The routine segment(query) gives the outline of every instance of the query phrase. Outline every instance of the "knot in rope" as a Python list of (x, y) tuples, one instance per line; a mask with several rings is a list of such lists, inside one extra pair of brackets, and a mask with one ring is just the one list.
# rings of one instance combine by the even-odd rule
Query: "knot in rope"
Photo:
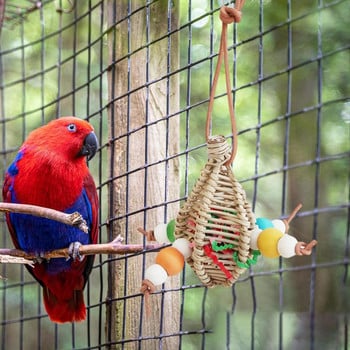
[(156, 288), (152, 282), (146, 279), (142, 281), (142, 285), (140, 291), (144, 296), (145, 298), (145, 304), (146, 314), (148, 317), (151, 313), (150, 297), (150, 294), (154, 293), (156, 289)]
[(235, 8), (232, 8), (227, 6), (223, 6), (220, 10), (220, 18), (222, 22), (226, 24), (230, 24), (234, 22), (240, 22), (242, 16), (242, 12), (239, 10)]

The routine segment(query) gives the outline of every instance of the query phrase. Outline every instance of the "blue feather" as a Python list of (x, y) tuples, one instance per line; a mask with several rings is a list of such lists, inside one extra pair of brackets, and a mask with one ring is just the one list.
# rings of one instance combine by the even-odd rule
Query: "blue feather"
[[(66, 248), (73, 242), (79, 242), (82, 244), (91, 244), (90, 234), (84, 232), (77, 228), (48, 219), (25, 214), (10, 213), (10, 220), (15, 230), (20, 247), (27, 252), (38, 254), (50, 251), (55, 249)], [(63, 212), (68, 213), (79, 212), (86, 221), (88, 226), (91, 227), (92, 219), (92, 209), (84, 188), (82, 193), (71, 207)], [(47, 265), (47, 271), (50, 273), (57, 273), (68, 269), (71, 265), (72, 261), (64, 258), (53, 258)]]
[(22, 159), (23, 155), (23, 151), (19, 151), (16, 156), (12, 163), (9, 167), (7, 171), (10, 176), (14, 176), (18, 174), (18, 169), (17, 164), (20, 159)]

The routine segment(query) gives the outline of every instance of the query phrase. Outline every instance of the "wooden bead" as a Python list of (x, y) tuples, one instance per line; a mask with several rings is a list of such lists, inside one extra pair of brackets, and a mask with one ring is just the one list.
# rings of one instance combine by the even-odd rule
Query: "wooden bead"
[(172, 247), (167, 247), (160, 250), (160, 251), (157, 255), (156, 260), (156, 264), (158, 264), (162, 266), (166, 271), (169, 276), (175, 275), (179, 273), (180, 273), (184, 266), (184, 257), (176, 248)]
[(273, 227), (272, 221), (266, 218), (257, 218), (256, 221), (256, 225), (262, 230), (266, 229), (267, 228)]
[(192, 250), (190, 246), (190, 242), (185, 238), (178, 238), (180, 239), (176, 239), (172, 245), (175, 248), (183, 255), (185, 259), (189, 258), (192, 254)]
[(264, 230), (263, 230), (258, 237), (258, 247), (262, 255), (263, 255), (270, 258), (275, 258), (279, 256), (279, 251), (278, 253), (277, 247), (279, 239), (283, 236), (282, 232), (275, 228), (268, 228)]
[(170, 221), (167, 225), (167, 235), (168, 239), (170, 242), (174, 242), (175, 241), (175, 237), (174, 232), (175, 234), (175, 228), (176, 224), (174, 219)]
[(296, 254), (295, 249), (296, 245), (298, 242), (296, 238), (290, 235), (286, 234), (284, 234), (278, 242), (278, 244), (277, 248), (280, 255), (285, 258), (289, 258), (295, 256)]
[(158, 224), (154, 229), (154, 236), (157, 242), (162, 243), (170, 243), (170, 240), (168, 239), (167, 232), (167, 224)]
[(274, 219), (276, 220), (272, 220), (272, 223), (275, 228), (279, 230), (283, 233), (286, 233), (286, 226), (284, 222), (282, 221), (284, 220)]
[(166, 280), (168, 276), (167, 272), (166, 271), (161, 265), (157, 264), (153, 264), (146, 269), (145, 274), (145, 279), (149, 280), (151, 282), (155, 285), (159, 285), (163, 284)]
[(257, 250), (259, 249), (257, 244), (258, 238), (258, 237), (262, 231), (257, 225), (254, 230), (251, 232), (250, 241), (250, 248), (253, 250)]

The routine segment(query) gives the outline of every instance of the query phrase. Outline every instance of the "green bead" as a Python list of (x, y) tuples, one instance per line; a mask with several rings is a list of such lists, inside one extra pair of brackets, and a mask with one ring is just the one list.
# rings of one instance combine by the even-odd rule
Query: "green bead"
[(174, 242), (175, 240), (175, 234), (174, 236), (175, 228), (175, 221), (174, 219), (170, 221), (167, 225), (167, 236), (170, 242)]

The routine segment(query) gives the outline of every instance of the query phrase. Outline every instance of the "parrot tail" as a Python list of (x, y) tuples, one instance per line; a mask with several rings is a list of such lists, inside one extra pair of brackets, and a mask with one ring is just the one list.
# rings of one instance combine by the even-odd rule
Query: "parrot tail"
[(81, 321), (85, 320), (86, 316), (86, 309), (83, 296), (83, 290), (74, 290), (73, 298), (69, 299), (60, 299), (56, 296), (47, 288), (43, 288), (44, 304), (49, 317), (51, 321), (58, 323), (72, 322)]

